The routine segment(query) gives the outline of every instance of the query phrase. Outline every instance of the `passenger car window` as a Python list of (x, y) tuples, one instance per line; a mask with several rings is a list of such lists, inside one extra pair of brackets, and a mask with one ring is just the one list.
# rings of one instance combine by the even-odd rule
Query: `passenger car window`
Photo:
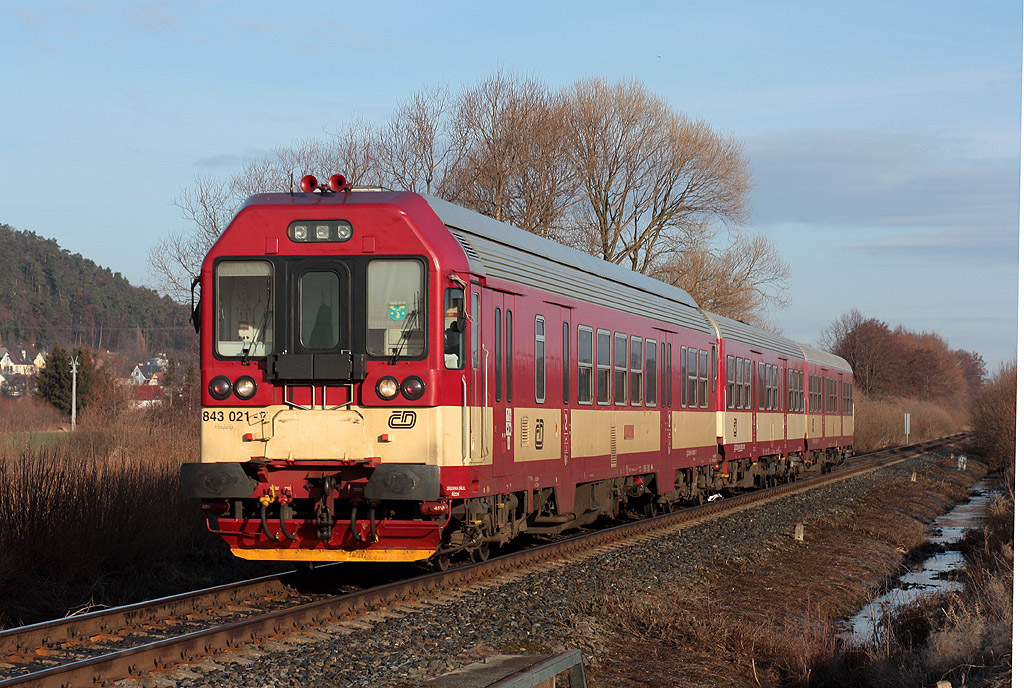
[(596, 397), (598, 404), (610, 404), (612, 397), (611, 368), (611, 332), (606, 330), (597, 330), (597, 339), (596, 380)]
[(627, 396), (627, 385), (628, 381), (627, 364), (627, 336), (616, 332), (615, 337), (614, 365), (615, 363), (614, 384), (614, 399), (616, 404), (625, 404)]
[(593, 361), (593, 333), (590, 327), (579, 326), (578, 331), (577, 359), (578, 363), (578, 402), (582, 404), (591, 404), (593, 397), (593, 378), (594, 374)]

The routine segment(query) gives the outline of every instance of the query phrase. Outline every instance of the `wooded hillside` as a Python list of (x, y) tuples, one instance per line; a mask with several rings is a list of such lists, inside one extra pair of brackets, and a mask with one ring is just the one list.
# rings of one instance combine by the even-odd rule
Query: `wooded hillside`
[(48, 349), (55, 345), (80, 346), (92, 349), (139, 353), (188, 350), (195, 336), (188, 321), (188, 309), (149, 289), (133, 286), (120, 274), (99, 266), (90, 260), (61, 248), (54, 239), (46, 239), (28, 231), (20, 231), (0, 223), (0, 340), (6, 344)]

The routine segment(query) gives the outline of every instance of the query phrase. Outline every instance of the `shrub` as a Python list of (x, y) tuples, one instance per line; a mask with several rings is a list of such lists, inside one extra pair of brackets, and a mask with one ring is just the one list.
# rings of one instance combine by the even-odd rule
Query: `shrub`
[(1002, 364), (993, 377), (986, 382), (972, 410), (971, 421), (975, 434), (975, 438), (992, 468), (1013, 470), (1016, 439), (1015, 435), (1017, 382), (1015, 364)]

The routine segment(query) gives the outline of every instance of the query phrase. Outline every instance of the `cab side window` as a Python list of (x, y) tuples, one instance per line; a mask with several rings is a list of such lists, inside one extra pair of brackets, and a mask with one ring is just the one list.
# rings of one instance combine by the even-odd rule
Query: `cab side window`
[(458, 288), (445, 289), (443, 343), (444, 361), (446, 369), (462, 369), (465, 364), (465, 335), (464, 294), (463, 290)]

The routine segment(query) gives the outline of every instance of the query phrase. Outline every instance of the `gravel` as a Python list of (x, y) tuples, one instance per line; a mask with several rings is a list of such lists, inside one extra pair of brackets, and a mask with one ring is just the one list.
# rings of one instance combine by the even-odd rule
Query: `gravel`
[(178, 686), (212, 688), (231, 686), (331, 686), (335, 688), (362, 686), (416, 686), (438, 675), (493, 654), (548, 654), (579, 646), (585, 636), (597, 637), (598, 629), (588, 627), (587, 607), (611, 595), (630, 595), (687, 581), (699, 583), (702, 574), (724, 560), (760, 554), (793, 536), (795, 526), (825, 511), (846, 512), (848, 505), (874, 486), (907, 478), (911, 471), (923, 468), (919, 458), (683, 529), (670, 534), (613, 548), (600, 548), (590, 557), (554, 564), (493, 584), (454, 591), (440, 601), (403, 607), (345, 623), (267, 641), (238, 652), (223, 654), (202, 663), (185, 665), (171, 673), (118, 683), (125, 687)]

